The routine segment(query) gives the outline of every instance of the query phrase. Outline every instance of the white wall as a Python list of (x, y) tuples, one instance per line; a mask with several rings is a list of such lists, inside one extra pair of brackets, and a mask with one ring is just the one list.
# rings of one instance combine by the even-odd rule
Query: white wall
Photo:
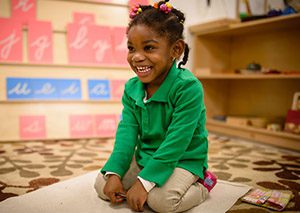
[(185, 41), (190, 45), (190, 51), (189, 58), (186, 68), (191, 69), (193, 62), (193, 48), (192, 43), (193, 37), (188, 31), (188, 27), (195, 24), (207, 22), (218, 19), (226, 18), (227, 17), (232, 18), (236, 17), (235, 11), (236, 5), (236, 0), (211, 0), (210, 6), (207, 5), (207, 0), (173, 0), (169, 2), (176, 8), (180, 10), (184, 13), (186, 17), (185, 28)]
[(186, 17), (186, 25), (190, 25), (203, 22), (207, 22), (208, 21), (226, 17), (235, 18), (235, 16), (236, 0), (211, 0), (211, 3), (209, 7), (207, 4), (207, 0), (185, 0), (187, 1), (179, 0), (172, 0), (174, 1), (170, 1), (174, 7), (178, 8), (180, 10), (185, 13)]

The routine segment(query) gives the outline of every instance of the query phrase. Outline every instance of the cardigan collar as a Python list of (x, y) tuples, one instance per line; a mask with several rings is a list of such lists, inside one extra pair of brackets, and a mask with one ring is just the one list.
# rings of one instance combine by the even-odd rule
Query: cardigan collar
[[(177, 76), (180, 71), (181, 70), (176, 67), (176, 62), (174, 62), (171, 68), (163, 82), (159, 87), (152, 97), (147, 100), (146, 103), (148, 103), (152, 101), (163, 102), (167, 102), (169, 93), (174, 81), (177, 77)], [(133, 98), (138, 106), (144, 107), (144, 103), (143, 100), (145, 96), (145, 88), (143, 83), (139, 80), (138, 79), (136, 86), (130, 90), (128, 92), (129, 96)]]

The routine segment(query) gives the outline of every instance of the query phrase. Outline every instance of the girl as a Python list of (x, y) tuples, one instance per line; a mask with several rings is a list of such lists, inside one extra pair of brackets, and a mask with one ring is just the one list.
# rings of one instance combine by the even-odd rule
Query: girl
[[(180, 212), (185, 211), (203, 202), (208, 197), (208, 191), (200, 182), (204, 177), (207, 166), (207, 153), (208, 149), (207, 132), (205, 128), (206, 112), (203, 100), (203, 90), (200, 83), (191, 72), (181, 67), (187, 63), (189, 49), (183, 40), (183, 24), (185, 20), (184, 14), (170, 5), (166, 0), (152, 6), (136, 6), (130, 13), (131, 20), (127, 29), (128, 45), (128, 62), (137, 76), (131, 79), (126, 83), (122, 103), (124, 107), (122, 113), (122, 119), (119, 124), (113, 152), (98, 176), (95, 183), (95, 188), (100, 198), (116, 203), (121, 202), (126, 199), (133, 211), (142, 211), (145, 203), (153, 210), (159, 212)], [(183, 58), (177, 69), (176, 62), (184, 52)]]

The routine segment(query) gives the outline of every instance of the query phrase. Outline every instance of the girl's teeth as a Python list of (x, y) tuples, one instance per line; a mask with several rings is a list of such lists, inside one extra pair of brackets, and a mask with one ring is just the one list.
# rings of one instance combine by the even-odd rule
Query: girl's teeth
[(137, 67), (137, 71), (140, 72), (146, 72), (150, 71), (150, 67)]

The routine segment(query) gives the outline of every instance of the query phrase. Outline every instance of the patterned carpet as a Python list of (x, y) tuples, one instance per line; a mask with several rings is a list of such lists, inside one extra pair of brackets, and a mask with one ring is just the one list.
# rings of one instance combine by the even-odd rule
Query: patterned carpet
[[(113, 145), (113, 139), (84, 139), (80, 140), (43, 141), (4, 143), (0, 143), (0, 202), (10, 197), (16, 196), (33, 191), (51, 184), (90, 172), (101, 168), (112, 151)], [(209, 138), (210, 143), (209, 150), (209, 164), (210, 168), (220, 179), (235, 182), (239, 182), (257, 188), (284, 190), (292, 191), (294, 196), (286, 208), (284, 212), (300, 212), (300, 153), (279, 149), (272, 147), (243, 141), (236, 139), (231, 139), (221, 136), (211, 134)], [(239, 201), (227, 212), (231, 213), (265, 213), (273, 211)]]

